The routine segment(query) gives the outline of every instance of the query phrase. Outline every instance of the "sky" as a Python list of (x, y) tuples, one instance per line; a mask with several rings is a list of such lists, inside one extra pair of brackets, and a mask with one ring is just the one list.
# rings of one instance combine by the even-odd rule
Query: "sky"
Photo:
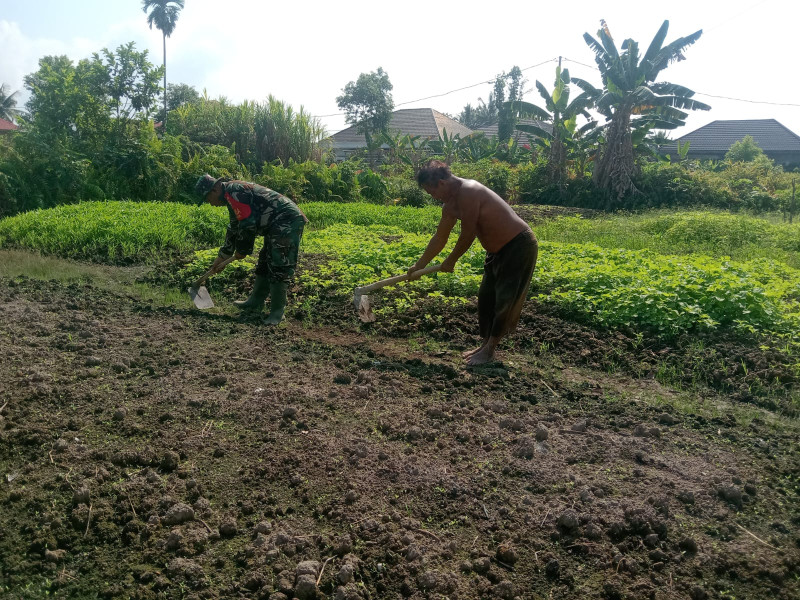
[[(380, 67), (389, 74), (396, 108), (431, 108), (455, 116), (468, 104), (487, 99), (495, 76), (518, 65), (527, 81), (525, 100), (540, 104), (535, 80), (552, 89), (558, 57), (571, 74), (601, 86), (593, 54), (582, 37), (585, 32), (595, 35), (604, 18), (618, 47), (626, 37), (638, 41), (643, 52), (665, 19), (671, 22), (666, 43), (703, 29), (701, 38), (684, 52), (686, 60), (671, 64), (658, 79), (686, 86), (713, 109), (691, 113), (685, 126), (670, 134), (676, 138), (717, 119), (776, 119), (800, 136), (800, 48), (798, 44), (799, 0), (675, 0), (668, 2), (574, 0), (567, 2), (441, 0), (437, 2), (369, 0), (267, 2), (260, 0), (186, 0), (174, 33), (167, 41), (167, 83), (187, 83), (213, 97), (224, 96), (233, 101), (264, 101), (269, 95), (316, 116), (331, 134), (347, 126), (335, 99), (347, 83)], [(162, 37), (158, 29), (149, 30), (140, 0), (3, 0), (0, 15), (0, 82), (20, 92), (20, 102), (27, 101), (23, 76), (35, 71), (41, 56), (65, 55), (77, 62), (104, 48), (112, 49), (131, 41), (149, 51), (152, 63), (162, 64)]]

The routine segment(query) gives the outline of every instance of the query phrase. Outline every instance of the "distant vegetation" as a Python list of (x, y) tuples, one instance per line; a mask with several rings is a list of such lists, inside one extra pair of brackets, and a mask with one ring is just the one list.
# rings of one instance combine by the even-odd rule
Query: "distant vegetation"
[[(0, 138), (0, 216), (84, 201), (118, 200), (195, 202), (192, 185), (201, 173), (255, 181), (290, 196), (299, 202), (365, 202), (421, 207), (431, 200), (412, 182), (415, 167), (434, 156), (446, 161), (457, 175), (477, 179), (511, 202), (573, 206), (604, 210), (691, 207), (700, 206), (758, 213), (796, 210), (797, 200), (792, 200), (792, 182), (799, 177), (773, 164), (750, 138), (734, 145), (725, 161), (688, 161), (684, 146), (671, 163), (657, 151), (668, 139), (664, 132), (682, 126), (689, 110), (709, 108), (693, 99), (692, 90), (655, 80), (673, 59), (700, 38), (700, 32), (666, 43), (668, 25), (665, 21), (643, 54), (634, 40), (625, 40), (619, 51), (606, 25), (595, 35), (584, 36), (600, 67), (600, 86), (571, 76), (567, 69), (556, 69), (553, 87), (537, 81), (540, 104), (522, 101), (524, 82), (517, 66), (497, 76), (489, 104), (465, 108), (460, 118), (473, 124), (498, 124), (500, 136), (490, 139), (480, 133), (463, 138), (446, 130), (438, 141), (387, 130), (385, 119), (371, 119), (389, 105), (391, 84), (382, 68), (351, 83), (351, 97), (345, 98), (354, 118), (371, 118), (368, 146), (362, 155), (336, 165), (322, 124), (302, 108), (296, 109), (271, 95), (263, 102), (233, 103), (223, 97), (213, 99), (185, 84), (171, 84), (165, 97), (167, 114), (159, 103), (164, 66), (154, 67), (147, 53), (128, 43), (75, 63), (64, 56), (43, 56), (36, 71), (25, 77), (26, 111), (15, 113), (22, 131)], [(519, 131), (530, 135), (531, 146), (513, 141)], [(175, 19), (157, 25), (167, 38)], [(523, 117), (538, 119), (542, 126), (519, 124)], [(593, 121), (589, 109), (606, 117), (605, 124)], [(630, 89), (625, 82), (642, 80), (642, 86)], [(613, 155), (617, 145), (625, 152)]]

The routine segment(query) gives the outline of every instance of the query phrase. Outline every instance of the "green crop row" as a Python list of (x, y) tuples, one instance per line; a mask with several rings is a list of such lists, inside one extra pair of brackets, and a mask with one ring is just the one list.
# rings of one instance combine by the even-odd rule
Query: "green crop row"
[(62, 257), (114, 263), (145, 262), (221, 243), (223, 239), (227, 220), (224, 211), (207, 205), (196, 206), (171, 203), (87, 202), (75, 205), (62, 205), (51, 209), (31, 211), (0, 220), (0, 246), (33, 250)]
[[(794, 252), (793, 226), (773, 225), (764, 221), (711, 213), (687, 213), (628, 218), (616, 217), (600, 220), (566, 218), (537, 228), (541, 241), (540, 257), (530, 294), (563, 307), (578, 319), (608, 327), (649, 330), (668, 337), (692, 331), (720, 328), (794, 336), (800, 329), (800, 271), (787, 264), (766, 258), (732, 262), (723, 256), (728, 248), (750, 246), (760, 239), (769, 252)], [(92, 202), (26, 213), (0, 221), (0, 246), (32, 249), (64, 257), (113, 262), (151, 262), (201, 249), (179, 277), (189, 280), (207, 268), (222, 241), (227, 221), (225, 209), (167, 203)], [(347, 297), (355, 287), (405, 271), (421, 255), (438, 220), (439, 210), (355, 204), (310, 203), (301, 205), (311, 220), (303, 242), (303, 255), (315, 255), (315, 268), (302, 270), (298, 280), (308, 297), (333, 294)], [(445, 302), (461, 302), (477, 294), (484, 254), (477, 243), (460, 260), (454, 274), (441, 274), (404, 285), (382, 306), (385, 311), (402, 311), (409, 304), (409, 293), (430, 295)], [(254, 264), (253, 256), (218, 276), (220, 280), (242, 281)], [(716, 256), (685, 253), (695, 247), (707, 249)], [(654, 250), (629, 248), (647, 239)], [(454, 234), (445, 252), (455, 243)]]
[[(530, 296), (559, 305), (580, 320), (604, 327), (627, 328), (654, 333), (667, 338), (689, 332), (725, 328), (745, 332), (771, 334), (793, 338), (800, 329), (800, 271), (766, 259), (738, 263), (701, 255), (665, 256), (646, 250), (606, 249), (593, 244), (568, 244), (543, 241), (540, 245), (540, 259), (534, 275)], [(398, 228), (379, 226), (364, 227), (340, 224), (308, 233), (304, 239), (303, 252), (326, 257), (316, 268), (300, 272), (299, 281), (306, 295), (341, 295), (343, 299), (351, 297), (354, 288), (385, 277), (402, 273), (421, 255), (429, 238), (424, 234), (407, 233)], [(397, 312), (406, 309), (411, 294), (432, 296), (443, 301), (463, 301), (476, 295), (481, 277), (484, 255), (476, 243), (463, 257), (452, 274), (441, 273), (415, 282), (400, 284), (401, 293), (392, 295), (382, 306), (383, 312)], [(184, 274), (187, 280), (202, 272), (214, 258), (216, 251), (200, 252)], [(226, 275), (235, 279), (245, 272)], [(455, 241), (454, 237), (444, 252), (449, 251)]]
[[(88, 202), (28, 212), (0, 220), (0, 247), (28, 249), (62, 257), (114, 263), (148, 262), (165, 255), (178, 255), (223, 243), (228, 220), (226, 209), (203, 205), (189, 205), (174, 203), (113, 202)], [(315, 202), (302, 204), (302, 208), (310, 220), (309, 229), (317, 229), (340, 223), (356, 225), (381, 225), (398, 227), (405, 231), (430, 233), (435, 230), (441, 210), (435, 207), (415, 208), (358, 203), (344, 204)]]

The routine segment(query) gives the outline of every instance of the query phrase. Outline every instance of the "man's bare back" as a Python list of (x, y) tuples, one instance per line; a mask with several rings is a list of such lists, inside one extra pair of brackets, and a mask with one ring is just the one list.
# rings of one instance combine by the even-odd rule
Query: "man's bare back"
[(486, 252), (495, 253), (521, 232), (527, 230), (528, 226), (500, 196), (490, 189), (476, 181), (452, 177), (459, 184), (452, 198), (445, 201), (443, 207), (443, 215), (446, 213), (462, 221), (462, 230), (466, 221), (474, 221), (476, 235)]

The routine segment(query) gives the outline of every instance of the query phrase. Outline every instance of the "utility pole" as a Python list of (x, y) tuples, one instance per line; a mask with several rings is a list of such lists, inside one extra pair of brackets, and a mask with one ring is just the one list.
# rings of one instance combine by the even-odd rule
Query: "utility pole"
[(793, 177), (792, 184), (792, 199), (790, 207), (789, 218), (789, 223), (792, 224), (793, 220), (793, 216), (796, 209), (796, 197), (795, 180)]

